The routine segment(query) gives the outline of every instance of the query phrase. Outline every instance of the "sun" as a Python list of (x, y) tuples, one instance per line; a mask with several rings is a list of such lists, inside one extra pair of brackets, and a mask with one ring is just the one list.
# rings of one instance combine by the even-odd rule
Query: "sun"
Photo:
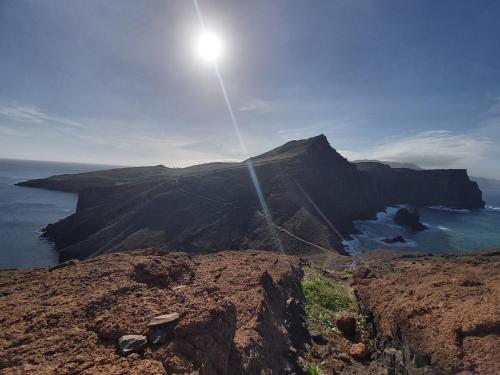
[(204, 61), (212, 63), (216, 62), (220, 57), (222, 53), (223, 49), (222, 43), (219, 37), (215, 33), (211, 32), (204, 32), (200, 37), (198, 41), (197, 49), (199, 55)]

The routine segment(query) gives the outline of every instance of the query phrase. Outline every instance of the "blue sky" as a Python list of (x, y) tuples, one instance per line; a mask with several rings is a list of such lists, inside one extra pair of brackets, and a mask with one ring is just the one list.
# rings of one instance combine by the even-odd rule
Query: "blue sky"
[[(430, 168), (468, 168), (471, 174), (500, 178), (500, 38), (500, 1), (366, 1), (362, 0), (298, 1), (224, 1), (198, 0), (208, 27), (219, 33), (226, 49), (219, 66), (250, 154), (258, 154), (287, 141), (325, 133), (333, 147), (350, 159), (370, 158), (417, 163)], [(193, 46), (201, 30), (193, 3), (189, 0), (155, 1), (92, 1), (4, 0), (0, 2), (0, 157), (132, 165), (164, 164), (172, 167), (217, 160), (239, 160), (243, 158), (213, 70), (195, 55)]]

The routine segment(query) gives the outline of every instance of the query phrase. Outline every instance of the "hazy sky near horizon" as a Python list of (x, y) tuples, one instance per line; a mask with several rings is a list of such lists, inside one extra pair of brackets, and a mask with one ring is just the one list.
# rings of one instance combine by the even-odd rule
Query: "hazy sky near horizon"
[[(417, 1), (353, 0), (309, 1), (228, 1), (198, 0), (208, 26), (219, 34), (225, 47), (219, 66), (250, 154), (255, 156), (292, 139), (308, 138), (324, 132), (333, 147), (350, 159), (366, 158), (416, 163), (429, 168), (468, 168), (471, 174), (500, 178), (500, 1), (421, 0)], [(197, 57), (193, 48), (201, 31), (193, 3), (188, 0), (137, 1), (133, 0), (95, 1), (0, 0), (0, 157), (129, 165), (152, 165), (182, 166), (211, 161), (243, 159), (214, 71)]]

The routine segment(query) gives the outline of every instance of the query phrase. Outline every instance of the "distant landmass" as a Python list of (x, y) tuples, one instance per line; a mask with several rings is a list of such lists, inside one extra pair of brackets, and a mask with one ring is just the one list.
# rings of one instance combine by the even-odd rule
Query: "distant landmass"
[(385, 164), (391, 167), (392, 168), (404, 168), (416, 170), (422, 170), (425, 168), (422, 168), (416, 164), (412, 163), (391, 162), (387, 161), (382, 161), (374, 159), (363, 159), (361, 160), (354, 160), (353, 163), (362, 163), (373, 162)]
[(500, 180), (495, 179), (491, 178), (477, 177), (472, 177), (470, 178), (477, 182), (479, 186), (483, 193), (484, 200), (486, 201), (488, 205), (493, 205), (500, 208)]
[(55, 241), (61, 260), (76, 258), (82, 259), (107, 252), (155, 246), (171, 250), (182, 250), (193, 253), (231, 249), (251, 248), (271, 250), (278, 248), (266, 221), (247, 167), (248, 161), (253, 164), (260, 183), (260, 188), (272, 215), (274, 230), (287, 253), (297, 254), (335, 250), (342, 253), (344, 249), (343, 241), (356, 231), (352, 220), (368, 219), (388, 206), (405, 203), (418, 206), (439, 205), (460, 208), (484, 208), (481, 191), (476, 183), (470, 180), (465, 169), (417, 170), (406, 168), (393, 168), (380, 162), (368, 161), (351, 163), (332, 148), (323, 134), (309, 139), (289, 142), (273, 150), (240, 163), (212, 163), (183, 168), (169, 168), (162, 166), (124, 168), (70, 175), (62, 175), (19, 183), (25, 186), (75, 192), (80, 193), (76, 213), (43, 229), (45, 235)]

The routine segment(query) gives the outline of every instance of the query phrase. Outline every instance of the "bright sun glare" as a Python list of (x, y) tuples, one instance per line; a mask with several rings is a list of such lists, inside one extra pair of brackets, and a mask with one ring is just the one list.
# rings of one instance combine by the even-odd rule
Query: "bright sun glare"
[(202, 59), (208, 62), (214, 62), (218, 60), (222, 52), (222, 45), (221, 41), (216, 34), (209, 32), (204, 32), (199, 39), (198, 44), (198, 53)]

